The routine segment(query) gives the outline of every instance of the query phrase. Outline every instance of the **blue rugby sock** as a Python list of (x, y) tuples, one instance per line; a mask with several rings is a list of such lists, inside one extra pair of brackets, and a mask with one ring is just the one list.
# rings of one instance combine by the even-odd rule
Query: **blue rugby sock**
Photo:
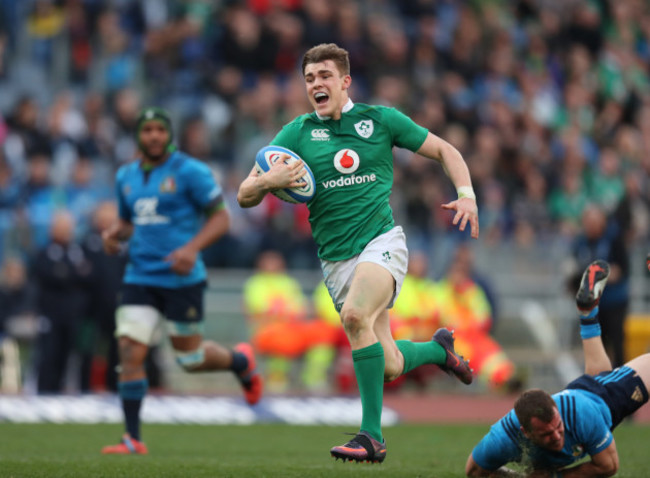
[(232, 362), (230, 366), (230, 370), (233, 371), (237, 378), (243, 386), (248, 387), (251, 383), (251, 374), (249, 373), (242, 375), (242, 374), (249, 366), (249, 361), (246, 355), (240, 352), (232, 350)]
[(148, 386), (147, 378), (139, 380), (118, 383), (118, 391), (122, 401), (122, 406), (124, 413), (126, 431), (133, 438), (140, 441), (140, 410), (142, 402), (147, 392)]
[(597, 306), (588, 313), (588, 314), (580, 316), (580, 335), (583, 340), (600, 336), (601, 334), (601, 327), (599, 323), (598, 318), (599, 307)]
[(248, 359), (242, 352), (232, 351), (232, 362), (230, 366), (230, 370), (232, 370), (236, 375), (244, 371), (248, 368)]

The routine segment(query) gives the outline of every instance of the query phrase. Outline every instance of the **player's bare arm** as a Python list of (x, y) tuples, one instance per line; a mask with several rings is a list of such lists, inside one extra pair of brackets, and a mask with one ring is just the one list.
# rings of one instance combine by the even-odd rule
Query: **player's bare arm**
[(230, 223), (229, 214), (225, 208), (221, 208), (211, 213), (202, 227), (193, 239), (167, 256), (166, 260), (170, 262), (172, 271), (180, 275), (188, 275), (192, 270), (196, 262), (197, 258), (199, 252), (215, 242), (227, 233)]
[(442, 205), (442, 208), (456, 211), (453, 221), (453, 225), (459, 225), (459, 230), (464, 231), (469, 221), (472, 238), (479, 238), (478, 210), (475, 197), (473, 193), (471, 179), (467, 166), (459, 151), (449, 143), (441, 138), (429, 132), (424, 142), (417, 153), (440, 162), (459, 193), (459, 199)]
[(465, 470), (466, 476), (474, 478), (480, 477), (497, 478), (522, 478), (530, 476), (530, 475), (518, 471), (512, 470), (504, 466), (494, 471), (485, 470), (475, 462), (470, 454), (467, 461)]
[(259, 174), (254, 167), (246, 178), (241, 184), (238, 191), (237, 200), (240, 206), (244, 208), (254, 207), (260, 203), (266, 194), (272, 190), (284, 188), (297, 187), (301, 185), (300, 180), (306, 173), (302, 160), (293, 162), (288, 164), (283, 161), (290, 156), (281, 153), (281, 160), (275, 162), (271, 167), (267, 173)]
[(470, 454), (467, 461), (465, 470), (466, 476), (474, 478), (482, 477), (489, 478), (553, 478), (553, 472), (546, 470), (514, 470), (506, 466), (502, 466), (495, 470), (487, 470), (478, 465), (474, 460), (472, 454)]
[(562, 478), (582, 478), (609, 477), (613, 476), (617, 473), (619, 466), (619, 458), (614, 440), (612, 443), (603, 451), (591, 457), (591, 461), (586, 462), (575, 467), (563, 469), (561, 473)]
[(102, 236), (103, 248), (107, 254), (117, 254), (121, 249), (122, 243), (130, 238), (133, 232), (133, 224), (122, 219), (118, 219), (118, 221), (114, 223), (109, 227), (103, 231)]

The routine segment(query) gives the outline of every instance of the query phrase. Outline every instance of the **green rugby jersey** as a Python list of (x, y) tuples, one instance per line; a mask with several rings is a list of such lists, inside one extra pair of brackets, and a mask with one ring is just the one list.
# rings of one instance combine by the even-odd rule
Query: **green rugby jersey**
[(425, 141), (428, 131), (394, 108), (349, 103), (353, 108), (345, 108), (340, 120), (320, 119), (315, 112), (301, 116), (284, 126), (271, 143), (288, 148), (300, 156), (312, 170), (316, 181), (316, 192), (314, 198), (307, 203), (310, 213), (309, 218), (320, 258), (332, 261), (344, 260), (360, 253), (371, 240), (395, 226), (389, 200), (393, 183), (393, 145), (416, 152)]

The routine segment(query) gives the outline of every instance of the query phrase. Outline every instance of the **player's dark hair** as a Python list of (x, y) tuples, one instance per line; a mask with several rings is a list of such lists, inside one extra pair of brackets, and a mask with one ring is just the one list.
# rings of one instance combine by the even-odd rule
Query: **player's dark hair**
[(545, 423), (550, 423), (555, 415), (554, 411), (557, 407), (555, 402), (551, 396), (546, 392), (540, 389), (532, 389), (524, 392), (516, 401), (514, 407), (515, 412), (520, 424), (527, 432), (531, 432), (531, 424), (532, 418), (536, 418)]
[(305, 53), (302, 63), (302, 73), (305, 74), (305, 69), (308, 64), (319, 63), (329, 60), (333, 61), (342, 75), (350, 75), (350, 67), (348, 51), (333, 43), (329, 43), (327, 44), (320, 44), (312, 48)]

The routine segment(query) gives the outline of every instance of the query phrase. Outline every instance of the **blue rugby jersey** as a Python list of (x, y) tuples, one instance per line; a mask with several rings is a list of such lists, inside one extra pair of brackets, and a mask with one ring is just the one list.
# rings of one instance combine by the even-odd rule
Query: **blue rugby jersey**
[(170, 263), (164, 260), (171, 252), (185, 244), (194, 237), (203, 225), (204, 212), (208, 207), (223, 206), (223, 193), (207, 165), (183, 153), (176, 151), (162, 164), (148, 171), (142, 169), (140, 162), (132, 162), (121, 167), (116, 174), (116, 189), (120, 217), (134, 225), (134, 231), (129, 243), (129, 260), (123, 282), (134, 284), (173, 288), (185, 287), (206, 280), (206, 270), (200, 254), (191, 273), (183, 277), (170, 270)]
[(493, 471), (510, 462), (520, 462), (535, 468), (556, 469), (567, 466), (587, 456), (591, 456), (601, 452), (611, 444), (613, 437), (610, 429), (612, 424), (611, 413), (604, 401), (594, 393), (577, 389), (569, 389), (552, 395), (565, 426), (565, 443), (562, 451), (558, 452), (545, 450), (534, 445), (523, 435), (514, 409), (493, 425), (488, 433), (471, 452), (475, 462), (484, 469)]

